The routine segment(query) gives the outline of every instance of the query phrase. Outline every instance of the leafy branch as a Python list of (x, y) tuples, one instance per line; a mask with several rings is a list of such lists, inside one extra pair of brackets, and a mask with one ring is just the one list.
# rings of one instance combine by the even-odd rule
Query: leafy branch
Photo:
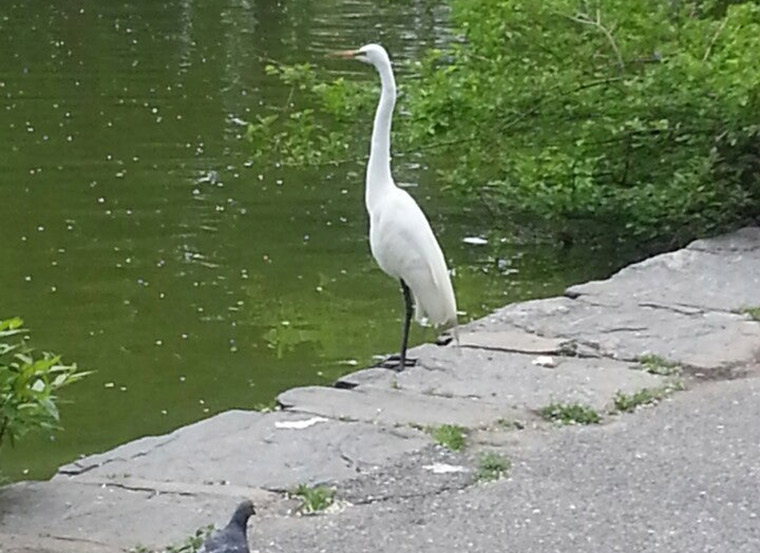
[(602, 24), (601, 13), (597, 8), (595, 16), (593, 19), (586, 14), (582, 13), (572, 16), (564, 14), (558, 14), (572, 21), (582, 24), (591, 26), (602, 32), (608, 41), (616, 56), (621, 73), (625, 71), (625, 64), (623, 57), (611, 30)]
[(0, 450), (5, 442), (12, 444), (32, 430), (54, 430), (59, 428), (60, 417), (57, 405), (57, 392), (62, 388), (80, 380), (90, 373), (78, 371), (75, 364), (63, 364), (60, 356), (49, 353), (39, 354), (27, 346), (23, 339), (27, 332), (20, 317), (0, 321)]

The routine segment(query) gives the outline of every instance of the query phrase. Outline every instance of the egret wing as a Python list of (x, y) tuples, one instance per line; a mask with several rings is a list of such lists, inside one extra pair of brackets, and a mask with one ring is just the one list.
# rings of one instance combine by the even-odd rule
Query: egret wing
[(381, 268), (392, 277), (402, 279), (411, 289), (417, 304), (417, 319), (426, 315), (433, 324), (443, 324), (456, 321), (456, 310), (453, 289), (441, 249), (423, 212), (412, 198), (404, 190), (399, 190), (371, 217), (370, 240), (372, 252)]

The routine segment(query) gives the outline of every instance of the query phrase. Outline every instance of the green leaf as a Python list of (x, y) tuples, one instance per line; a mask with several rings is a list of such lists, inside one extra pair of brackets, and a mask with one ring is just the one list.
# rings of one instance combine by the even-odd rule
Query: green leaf
[[(57, 405), (57, 391), (86, 376), (88, 372), (78, 372), (75, 364), (62, 364), (60, 356), (46, 352), (39, 355), (24, 342), (18, 340), (18, 336), (7, 333), (0, 337), (0, 449), (5, 442), (12, 444), (28, 433), (35, 430), (53, 430), (59, 428), (60, 414)], [(8, 331), (13, 330), (15, 334), (26, 333), (19, 318), (0, 321), (0, 327)]]

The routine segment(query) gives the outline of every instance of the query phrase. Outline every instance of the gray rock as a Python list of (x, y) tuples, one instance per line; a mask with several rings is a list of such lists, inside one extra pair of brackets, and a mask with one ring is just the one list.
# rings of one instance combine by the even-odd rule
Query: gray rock
[(560, 354), (566, 349), (567, 341), (539, 336), (524, 331), (508, 330), (506, 331), (482, 332), (465, 332), (460, 335), (460, 346), (465, 347), (537, 354)]
[(642, 306), (668, 306), (692, 308), (691, 312), (702, 310), (736, 311), (743, 308), (760, 306), (760, 236), (754, 249), (750, 249), (747, 238), (738, 242), (744, 247), (738, 247), (729, 237), (724, 241), (737, 247), (715, 247), (711, 250), (692, 247), (656, 256), (623, 269), (609, 279), (601, 281), (594, 281), (570, 287), (567, 292), (571, 297), (584, 296), (603, 297), (606, 304), (626, 305), (632, 303)]
[(341, 379), (339, 385), (353, 389), (334, 389), (319, 387), (296, 388), (280, 394), (279, 401), (289, 409), (338, 418), (342, 417), (386, 424), (414, 424), (427, 425), (456, 424), (469, 427), (490, 425), (501, 419), (524, 419), (533, 417), (533, 412), (552, 402), (583, 403), (600, 410), (608, 406), (617, 392), (631, 393), (644, 388), (656, 388), (665, 384), (664, 378), (633, 369), (636, 365), (603, 358), (552, 357), (555, 367), (539, 366), (535, 355), (478, 349), (423, 345), (415, 349), (418, 365), (398, 373), (382, 369), (364, 370)]
[(634, 360), (645, 354), (655, 354), (667, 359), (705, 372), (753, 362), (757, 359), (760, 348), (760, 325), (742, 315), (712, 311), (691, 314), (668, 308), (633, 304), (601, 305), (577, 299), (558, 297), (507, 306), (473, 325), (488, 331), (515, 328), (521, 328), (541, 335), (569, 339), (601, 355), (624, 360)]
[(401, 390), (410, 390), (438, 395), (477, 399), (525, 413), (539, 409), (553, 401), (568, 403), (580, 402), (598, 409), (604, 409), (618, 391), (630, 393), (643, 388), (655, 388), (663, 385), (666, 379), (638, 370), (638, 365), (605, 358), (588, 358), (551, 356), (554, 367), (543, 367), (539, 356), (508, 352), (446, 347), (442, 348), (429, 345), (420, 346), (418, 357), (421, 365), (398, 375), (398, 384)]
[[(335, 386), (339, 388), (346, 388), (350, 389), (362, 385), (374, 385), (378, 387), (392, 388), (397, 380), (397, 372), (388, 369), (374, 367), (354, 372), (344, 376), (336, 381)], [(414, 348), (408, 352), (416, 358), (420, 348)]]
[(387, 429), (365, 423), (322, 420), (298, 413), (229, 411), (163, 436), (140, 439), (105, 453), (88, 457), (62, 468), (52, 481), (19, 483), (0, 490), (0, 532), (37, 533), (42, 520), (49, 535), (66, 540), (93, 539), (126, 547), (142, 544), (161, 546), (184, 539), (196, 529), (207, 525), (228, 508), (231, 500), (252, 499), (265, 509), (279, 497), (260, 488), (288, 489), (302, 483), (311, 485), (352, 478), (392, 462), (400, 456), (425, 447), (430, 441), (421, 433), (411, 429)]
[(125, 549), (110, 546), (107, 544), (87, 539), (65, 539), (50, 537), (24, 535), (0, 533), (0, 553), (123, 553)]
[[(14, 484), (0, 490), (0, 531), (30, 536), (27, 541), (35, 552), (33, 538), (42, 538), (39, 549), (68, 553), (67, 544), (81, 545), (76, 551), (108, 551), (105, 545), (98, 550), (96, 544), (109, 544), (114, 547), (131, 548), (141, 544), (156, 548), (183, 541), (197, 529), (217, 521), (218, 514), (227, 511), (231, 502), (228, 496), (187, 492), (179, 493), (162, 493), (150, 490), (125, 489), (117, 485), (87, 483), (60, 479), (52, 482), (25, 482)], [(7, 542), (1, 541), (0, 550)], [(234, 501), (246, 498), (242, 495)]]
[(688, 249), (715, 253), (745, 251), (756, 251), (760, 250), (760, 227), (745, 227), (734, 232), (711, 238), (696, 240), (687, 246)]
[(415, 432), (393, 432), (376, 426), (332, 420), (317, 422), (303, 429), (277, 428), (283, 425), (307, 420), (311, 417), (295, 413), (279, 412), (263, 414), (257, 412), (229, 411), (183, 428), (165, 436), (137, 440), (106, 453), (85, 458), (61, 469), (54, 481), (63, 478), (109, 481), (124, 474), (149, 481), (189, 484), (217, 484), (249, 488), (286, 489), (302, 483), (313, 484), (355, 476), (357, 472), (382, 464), (395, 457), (424, 446), (427, 441)]
[(499, 406), (486, 401), (454, 397), (444, 397), (401, 390), (370, 387), (349, 390), (315, 386), (290, 389), (278, 397), (278, 401), (289, 410), (299, 412), (315, 414), (332, 418), (364, 421), (377, 424), (397, 426), (414, 425), (426, 426), (430, 425), (453, 424), (471, 427), (492, 424), (502, 418), (511, 418), (518, 415), (517, 411), (506, 406)]

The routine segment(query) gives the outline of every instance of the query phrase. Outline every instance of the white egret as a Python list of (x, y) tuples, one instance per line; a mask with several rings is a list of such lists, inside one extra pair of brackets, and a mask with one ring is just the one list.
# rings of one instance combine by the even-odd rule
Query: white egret
[(400, 281), (405, 307), (401, 346), (397, 370), (403, 370), (407, 363), (406, 354), (410, 324), (414, 304), (415, 321), (421, 322), (425, 318), (434, 325), (456, 325), (456, 305), (454, 293), (444, 256), (425, 215), (413, 198), (404, 190), (396, 186), (391, 174), (390, 139), (391, 121), (396, 99), (396, 85), (389, 57), (382, 45), (368, 44), (358, 49), (339, 52), (338, 56), (345, 59), (354, 59), (374, 66), (379, 73), (382, 87), (373, 125), (370, 154), (366, 172), (365, 202), (370, 224), (369, 234), (371, 251), (380, 268), (388, 275)]

